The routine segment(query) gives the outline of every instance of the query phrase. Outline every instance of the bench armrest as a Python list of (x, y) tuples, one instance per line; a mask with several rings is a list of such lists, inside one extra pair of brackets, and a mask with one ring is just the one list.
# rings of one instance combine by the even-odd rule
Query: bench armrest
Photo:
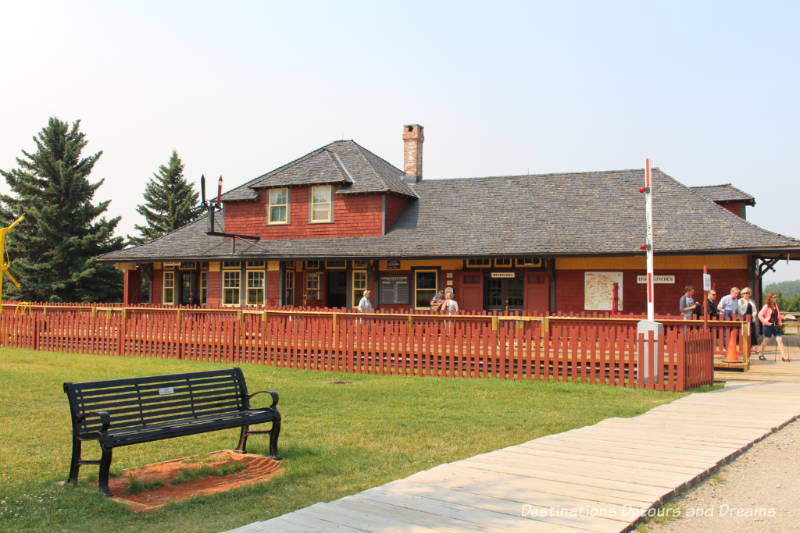
[(106, 432), (110, 425), (110, 416), (108, 412), (104, 411), (90, 411), (92, 412), (87, 412), (77, 418), (76, 422), (79, 423), (83, 422), (87, 417), (91, 416), (95, 416), (99, 417), (101, 421), (102, 427), (101, 431)]
[(269, 394), (272, 398), (272, 404), (268, 408), (274, 408), (279, 400), (279, 396), (277, 392), (273, 391), (258, 391), (248, 395), (248, 400), (252, 399), (255, 396), (259, 394)]

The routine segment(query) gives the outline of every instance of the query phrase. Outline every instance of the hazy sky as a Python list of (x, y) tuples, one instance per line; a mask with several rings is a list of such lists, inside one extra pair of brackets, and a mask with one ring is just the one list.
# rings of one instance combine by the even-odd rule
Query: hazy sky
[[(144, 222), (135, 211), (148, 178), (177, 149), (189, 180), (223, 175), (227, 190), (338, 138), (351, 138), (402, 168), (401, 125), (414, 122), (425, 126), (424, 169), (425, 179), (512, 174), (640, 168), (645, 157), (687, 186), (730, 183), (757, 197), (747, 219), (774, 232), (800, 237), (797, 208), (800, 95), (799, 2), (433, 2), (307, 2), (145, 2), (47, 2), (6, 0), (0, 6), (0, 168), (8, 170), (51, 115), (70, 121), (80, 119), (91, 150), (103, 150), (92, 179), (106, 178), (96, 199), (112, 199), (108, 214), (121, 217), (119, 234), (133, 233), (133, 224)], [(766, 280), (800, 279), (800, 262), (792, 262)]]

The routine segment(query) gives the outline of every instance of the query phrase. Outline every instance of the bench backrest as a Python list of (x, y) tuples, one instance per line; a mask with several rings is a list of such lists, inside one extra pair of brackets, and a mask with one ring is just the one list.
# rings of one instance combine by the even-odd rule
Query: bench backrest
[(63, 383), (64, 391), (68, 395), (74, 430), (80, 433), (99, 430), (102, 426), (97, 416), (86, 417), (76, 426), (80, 417), (90, 412), (105, 411), (109, 413), (111, 421), (110, 428), (138, 427), (237, 411), (249, 408), (246, 385), (242, 371), (239, 367), (225, 370), (166, 375), (81, 383)]

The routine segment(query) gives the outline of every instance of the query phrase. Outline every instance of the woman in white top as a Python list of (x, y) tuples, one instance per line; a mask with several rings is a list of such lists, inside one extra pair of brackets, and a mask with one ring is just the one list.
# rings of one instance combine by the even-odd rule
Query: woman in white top
[(373, 311), (373, 307), (369, 298), (371, 294), (371, 290), (365, 290), (359, 303), (357, 307), (358, 311), (362, 313), (367, 313)]

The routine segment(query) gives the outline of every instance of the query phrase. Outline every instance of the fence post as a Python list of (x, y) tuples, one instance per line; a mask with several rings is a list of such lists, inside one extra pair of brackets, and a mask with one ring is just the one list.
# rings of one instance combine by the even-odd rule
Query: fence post
[(39, 333), (40, 329), (39, 324), (39, 317), (34, 315), (33, 317), (34, 319), (33, 342), (33, 349), (38, 351), (39, 347)]
[(118, 329), (118, 338), (117, 355), (124, 355), (125, 334), (126, 328), (126, 322), (127, 314), (124, 309), (123, 310), (120, 316), (120, 326)]
[(498, 330), (499, 320), (497, 316), (492, 316), (491, 319), (491, 328), (494, 332)]
[(337, 338), (337, 331), (338, 313), (333, 313), (332, 316), (332, 341), (335, 347), (336, 344)]

